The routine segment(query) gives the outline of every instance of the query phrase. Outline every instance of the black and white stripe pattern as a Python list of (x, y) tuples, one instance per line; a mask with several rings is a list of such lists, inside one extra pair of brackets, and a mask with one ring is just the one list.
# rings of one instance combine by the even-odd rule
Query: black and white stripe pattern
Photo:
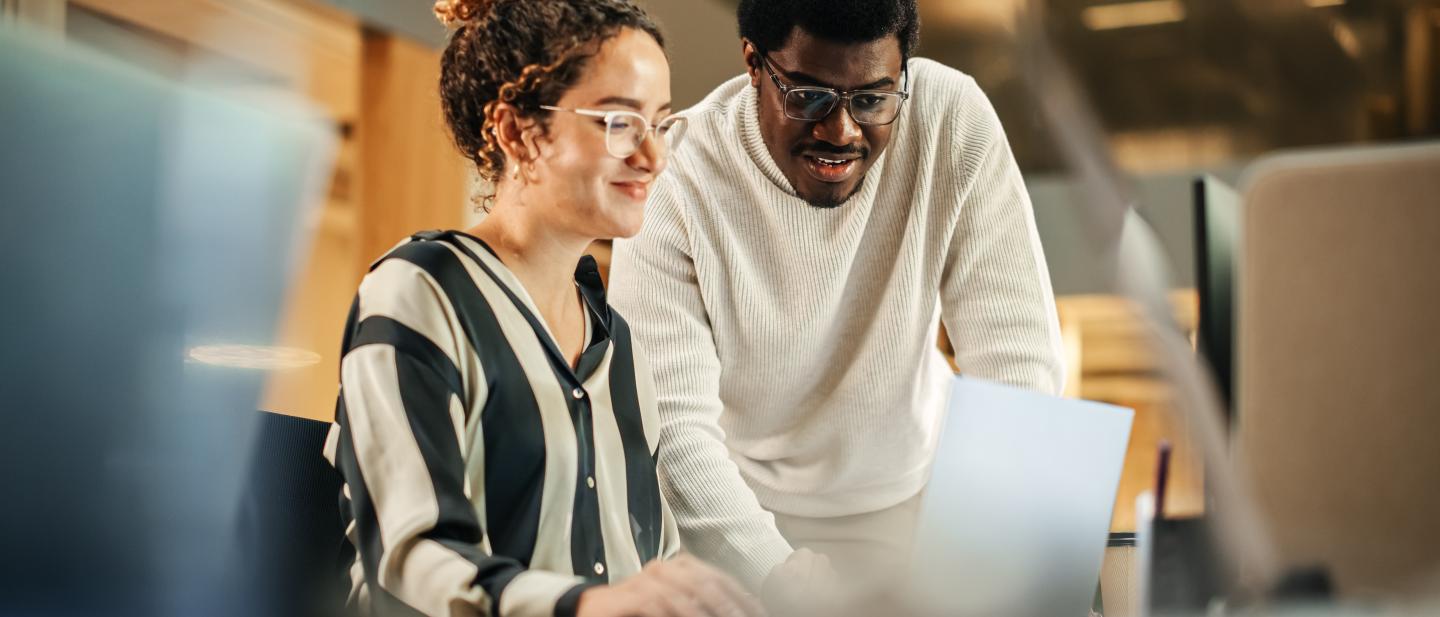
[(341, 389), (326, 455), (346, 479), (341, 501), (348, 534), (357, 551), (352, 600), (379, 614), (546, 616), (571, 614), (583, 588), (632, 575), (648, 560), (670, 556), (679, 549), (675, 524), (658, 488), (655, 469), (658, 419), (649, 368), (631, 341), (629, 326), (609, 308), (593, 258), (583, 258), (575, 275), (590, 316), (586, 346), (576, 370), (571, 370), (520, 282), (480, 240), (459, 232), (428, 232), (411, 237), (375, 264), (362, 283), (347, 322), (341, 366)]

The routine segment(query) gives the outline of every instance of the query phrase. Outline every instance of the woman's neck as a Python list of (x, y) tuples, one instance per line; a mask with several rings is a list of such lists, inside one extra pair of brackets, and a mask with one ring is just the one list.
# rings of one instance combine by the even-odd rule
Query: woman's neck
[(523, 284), (541, 312), (548, 316), (565, 314), (578, 302), (573, 282), (576, 265), (590, 244), (591, 239), (559, 234), (533, 214), (537, 211), (521, 204), (508, 203), (499, 196), (493, 209), (480, 223), (468, 230), (471, 234), (484, 240)]

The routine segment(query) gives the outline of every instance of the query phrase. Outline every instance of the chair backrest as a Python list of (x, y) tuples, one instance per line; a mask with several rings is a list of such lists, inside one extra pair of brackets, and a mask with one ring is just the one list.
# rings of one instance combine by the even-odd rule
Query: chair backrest
[(251, 601), (259, 603), (260, 614), (277, 616), (332, 615), (341, 613), (348, 584), (345, 567), (353, 553), (341, 526), (339, 503), (342, 478), (321, 454), (330, 423), (260, 411), (260, 419), (239, 518), (237, 558)]
[(1294, 565), (1312, 564), (1328, 566), (1341, 595), (1400, 592), (1426, 572), (1440, 568), (1440, 336), (1440, 144), (1428, 144), (1278, 156), (1256, 164), (1245, 185), (1239, 282), (1237, 447), (1283, 559)]

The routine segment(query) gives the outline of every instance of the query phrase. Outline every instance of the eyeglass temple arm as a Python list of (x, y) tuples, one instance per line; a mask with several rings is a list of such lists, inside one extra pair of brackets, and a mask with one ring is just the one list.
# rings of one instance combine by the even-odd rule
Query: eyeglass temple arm
[(569, 112), (592, 117), (603, 118), (609, 116), (609, 112), (594, 110), (564, 108), (555, 106), (545, 105), (539, 105), (538, 108), (543, 110)]

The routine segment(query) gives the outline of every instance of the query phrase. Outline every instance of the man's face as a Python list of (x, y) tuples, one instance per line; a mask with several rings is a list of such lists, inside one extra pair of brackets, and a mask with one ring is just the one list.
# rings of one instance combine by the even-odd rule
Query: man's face
[[(799, 196), (815, 207), (836, 208), (859, 190), (866, 173), (888, 145), (894, 125), (858, 124), (842, 99), (825, 118), (813, 122), (786, 117), (783, 93), (766, 69), (760, 51), (747, 42), (744, 51), (752, 86), (759, 88), (759, 128), (770, 154)], [(797, 27), (781, 49), (766, 50), (770, 68), (785, 87), (820, 86), (842, 91), (865, 90), (900, 90), (903, 65), (898, 38), (893, 35), (865, 43), (838, 43), (817, 38)]]

